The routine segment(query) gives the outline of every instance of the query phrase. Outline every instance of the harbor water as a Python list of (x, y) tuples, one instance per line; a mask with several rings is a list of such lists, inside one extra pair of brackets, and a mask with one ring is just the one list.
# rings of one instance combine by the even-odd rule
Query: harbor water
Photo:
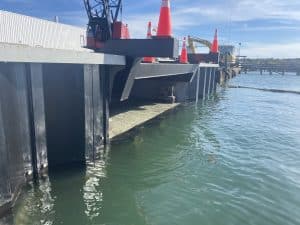
[[(133, 136), (118, 143), (114, 143), (100, 155), (98, 160), (88, 163), (87, 167), (65, 168), (44, 177), (37, 184), (31, 183), (26, 185), (15, 206), (12, 213), (0, 222), (9, 225), (33, 225), (37, 224), (54, 225), (62, 224), (71, 225), (166, 225), (170, 224), (187, 225), (249, 225), (300, 225), (300, 95), (289, 93), (278, 93), (247, 89), (225, 88), (219, 90), (217, 94), (196, 105), (192, 103), (187, 104), (139, 129)], [(282, 75), (259, 75), (259, 73), (250, 73), (235, 77), (229, 84), (253, 87), (300, 91), (300, 77), (290, 74)]]

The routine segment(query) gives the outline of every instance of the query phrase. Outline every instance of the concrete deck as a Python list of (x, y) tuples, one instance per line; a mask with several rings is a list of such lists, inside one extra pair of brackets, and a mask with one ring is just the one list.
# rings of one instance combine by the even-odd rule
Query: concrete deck
[(109, 136), (111, 140), (112, 140), (121, 135), (143, 124), (148, 121), (149, 121), (162, 114), (180, 105), (179, 103), (172, 103), (174, 104), (166, 103), (150, 103), (146, 104), (134, 107), (131, 106), (128, 110), (124, 109), (123, 108), (123, 112), (118, 113), (110, 117), (110, 125)]
[(123, 56), (107, 54), (99, 53), (95, 53), (89, 50), (83, 51), (64, 50), (58, 49), (43, 48), (26, 46), (27, 45), (18, 45), (14, 44), (0, 43), (0, 62), (12, 62), (43, 63), (49, 63), (72, 64), (80, 64), (117, 65), (126, 65), (125, 57)]

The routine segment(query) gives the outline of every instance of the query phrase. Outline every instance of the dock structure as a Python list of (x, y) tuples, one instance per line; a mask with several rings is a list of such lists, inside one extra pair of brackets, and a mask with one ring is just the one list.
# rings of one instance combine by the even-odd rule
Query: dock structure
[(296, 73), (296, 75), (300, 75), (300, 66), (299, 64), (300, 60), (298, 59), (245, 59), (241, 64), (242, 67), (244, 72), (246, 73), (249, 71), (257, 71), (261, 74), (266, 73), (270, 75), (277, 74), (284, 75), (289, 72), (292, 73)]
[(125, 66), (125, 57), (107, 54), (54, 49), (50, 49), (1, 44), (0, 49), (0, 148), (1, 155), (0, 164), (0, 172), (1, 180), (0, 184), (1, 202), (11, 201), (21, 184), (31, 177), (40, 175), (49, 167), (66, 163), (81, 162), (88, 158), (107, 141), (108, 133), (103, 127), (108, 123), (108, 91), (105, 87), (111, 72)]
[(161, 115), (175, 108), (181, 104), (177, 103), (166, 103), (148, 102), (137, 104), (131, 104), (124, 107), (115, 114), (111, 115), (110, 119), (110, 123), (109, 136), (111, 140), (115, 140), (119, 138), (124, 134), (132, 130)]
[[(21, 185), (27, 180), (38, 177), (54, 167), (74, 163), (83, 163), (87, 160), (93, 160), (102, 147), (109, 144), (110, 140), (159, 115), (178, 106), (181, 102), (192, 101), (196, 102), (215, 92), (219, 78), (218, 63), (204, 63), (197, 61), (190, 64), (181, 64), (175, 60), (169, 62), (161, 61), (154, 63), (142, 63), (142, 56), (173, 57), (178, 50), (178, 42), (175, 38), (155, 40), (120, 40), (110, 41), (107, 46), (107, 52), (96, 52), (80, 47), (80, 42), (74, 49), (61, 47), (55, 48), (35, 45), (25, 41), (31, 39), (24, 37), (25, 42), (19, 43), (6, 41), (0, 44), (0, 181), (0, 215), (10, 208)], [(122, 105), (130, 102), (141, 101), (148, 102), (137, 109), (128, 107), (125, 111), (119, 110), (118, 113), (110, 114), (110, 110), (120, 109)], [(143, 49), (134, 50), (134, 44), (147, 46)], [(8, 12), (0, 16), (11, 16)], [(44, 21), (41, 26), (46, 24), (51, 22)], [(35, 35), (24, 32), (24, 35)], [(73, 38), (79, 39), (81, 34)], [(59, 24), (55, 24), (55, 30)], [(122, 46), (119, 50), (116, 46)], [(125, 41), (127, 46), (122, 45)]]

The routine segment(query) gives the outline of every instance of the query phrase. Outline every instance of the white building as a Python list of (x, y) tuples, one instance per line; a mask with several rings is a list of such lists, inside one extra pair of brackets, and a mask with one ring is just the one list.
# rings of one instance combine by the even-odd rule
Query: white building
[(86, 29), (45, 20), (0, 10), (0, 42), (5, 43), (18, 44), (25, 45), (33, 47), (52, 48), (56, 49), (75, 50), (83, 51), (86, 49), (82, 48), (86, 45)]

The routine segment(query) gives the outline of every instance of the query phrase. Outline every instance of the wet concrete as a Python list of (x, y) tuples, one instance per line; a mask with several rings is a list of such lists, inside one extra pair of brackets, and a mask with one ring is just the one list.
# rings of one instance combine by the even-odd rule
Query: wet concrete
[(110, 117), (110, 121), (109, 136), (112, 141), (131, 130), (153, 119), (166, 112), (175, 108), (181, 104), (179, 103), (153, 103), (150, 102), (146, 103), (141, 103), (133, 105), (132, 104), (128, 104), (118, 107), (118, 111), (112, 110), (112, 116)]

